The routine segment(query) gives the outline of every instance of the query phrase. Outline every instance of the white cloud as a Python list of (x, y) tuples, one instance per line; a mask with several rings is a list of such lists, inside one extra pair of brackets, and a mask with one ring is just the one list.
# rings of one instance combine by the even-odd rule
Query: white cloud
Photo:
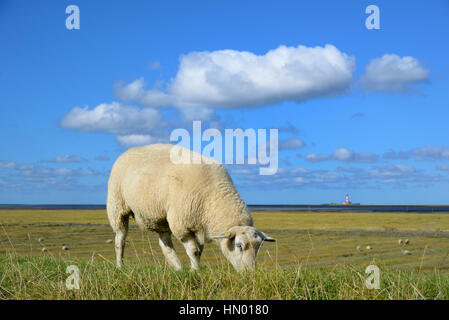
[(161, 68), (161, 65), (159, 61), (150, 61), (148, 65), (148, 68), (151, 70), (156, 70)]
[(116, 102), (109, 104), (101, 104), (91, 110), (87, 107), (82, 108), (78, 107), (73, 108), (61, 121), (61, 126), (65, 128), (74, 129), (82, 131), (95, 132), (105, 132), (122, 135), (135, 134), (139, 134), (154, 132), (164, 126), (163, 118), (160, 112), (151, 108), (142, 108), (126, 106)]
[(122, 146), (127, 147), (139, 146), (146, 145), (158, 142), (158, 139), (150, 135), (141, 135), (134, 134), (130, 135), (121, 135), (117, 136), (117, 140)]
[(298, 138), (290, 138), (290, 139), (279, 141), (279, 150), (295, 150), (299, 149), (305, 145), (305, 143), (302, 139)]
[(96, 156), (95, 159), (95, 160), (100, 161), (109, 161), (110, 159), (111, 158), (105, 155), (98, 155), (100, 156)]
[(322, 154), (318, 154), (313, 153), (306, 155), (305, 159), (310, 162), (321, 162), (330, 160), (332, 158), (328, 155)]
[(346, 148), (339, 148), (335, 149), (333, 153), (329, 155), (327, 154), (317, 154), (313, 153), (306, 155), (305, 159), (310, 162), (321, 162), (325, 161), (334, 160), (345, 162), (357, 162), (368, 163), (377, 161), (377, 156), (370, 152), (365, 152), (357, 153), (350, 150)]
[(436, 166), (436, 170), (441, 171), (445, 171), (449, 172), (449, 165), (441, 164), (440, 164)]
[(385, 159), (408, 159), (409, 157), (409, 152), (405, 152), (401, 151), (397, 152), (395, 150), (391, 149), (388, 150), (388, 151), (384, 153), (382, 157)]
[(6, 161), (0, 160), (0, 168), (14, 168), (16, 165), (16, 163), (12, 161)]
[(125, 102), (136, 102), (142, 105), (149, 107), (166, 107), (171, 106), (173, 101), (171, 97), (167, 94), (158, 89), (154, 88), (148, 90), (144, 90), (146, 85), (143, 78), (139, 78), (128, 84), (120, 83), (116, 83), (114, 91), (116, 96), (120, 99)]
[(393, 92), (397, 93), (418, 90), (412, 86), (415, 84), (428, 81), (429, 75), (429, 70), (425, 69), (416, 58), (408, 56), (401, 57), (395, 54), (385, 54), (383, 57), (371, 60), (365, 69), (365, 73), (360, 80), (363, 87), (368, 91)]
[(417, 148), (412, 150), (411, 152), (414, 157), (415, 160), (449, 160), (449, 148), (447, 147), (420, 147), (422, 148)]
[(142, 78), (138, 79), (127, 85), (122, 84), (116, 85), (116, 95), (125, 101), (137, 102), (143, 105), (153, 107), (173, 106), (180, 107), (208, 107), (229, 108), (256, 107), (278, 103), (285, 101), (303, 101), (308, 99), (341, 93), (347, 90), (352, 81), (355, 68), (355, 59), (340, 51), (335, 47), (329, 44), (323, 47), (307, 47), (303, 46), (293, 47), (281, 46), (262, 55), (257, 55), (251, 52), (231, 50), (192, 52), (181, 57), (179, 69), (176, 76), (168, 85), (166, 90), (154, 89), (144, 90), (145, 83)]
[(61, 163), (74, 163), (87, 162), (87, 160), (86, 159), (79, 156), (73, 155), (67, 155), (63, 156), (58, 156), (48, 162)]

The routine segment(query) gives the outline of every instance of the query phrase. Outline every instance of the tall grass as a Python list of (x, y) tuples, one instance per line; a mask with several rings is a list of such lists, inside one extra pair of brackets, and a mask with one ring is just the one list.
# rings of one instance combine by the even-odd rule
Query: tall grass
[[(0, 258), (0, 299), (209, 299), (395, 299), (449, 299), (449, 277), (436, 271), (432, 272), (406, 271), (381, 266), (381, 288), (377, 290), (370, 290), (365, 287), (365, 274), (363, 269), (349, 265), (337, 265), (332, 268), (312, 268), (299, 265), (287, 267), (260, 264), (256, 271), (237, 272), (232, 269), (229, 264), (207, 265), (197, 272), (187, 270), (175, 271), (163, 265), (142, 261), (128, 263), (121, 269), (117, 269), (112, 261), (96, 256), (88, 260), (69, 259), (61, 256), (23, 257), (11, 253)], [(66, 279), (69, 275), (65, 273), (68, 265), (75, 265), (80, 268), (80, 290), (68, 290), (65, 285)]]

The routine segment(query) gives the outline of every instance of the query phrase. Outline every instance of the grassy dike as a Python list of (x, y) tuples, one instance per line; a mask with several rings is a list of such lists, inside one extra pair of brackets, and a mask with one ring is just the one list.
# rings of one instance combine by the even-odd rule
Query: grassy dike
[[(380, 265), (380, 289), (368, 290), (364, 284), (366, 276), (363, 268), (349, 265), (337, 265), (331, 268), (310, 268), (299, 265), (287, 267), (268, 267), (260, 264), (256, 271), (238, 273), (227, 264), (203, 266), (199, 272), (191, 272), (187, 269), (176, 271), (159, 264), (150, 264), (146, 261), (130, 262), (122, 269), (117, 269), (112, 261), (96, 257), (88, 260), (50, 256), (42, 257), (26, 257), (9, 254), (0, 258), (0, 299), (179, 299), (356, 299), (449, 299), (449, 278), (447, 274), (440, 274), (436, 269), (432, 272), (422, 272), (415, 270), (400, 270)], [(67, 290), (65, 283), (68, 276), (65, 269), (70, 265), (77, 265), (80, 270), (80, 290)]]

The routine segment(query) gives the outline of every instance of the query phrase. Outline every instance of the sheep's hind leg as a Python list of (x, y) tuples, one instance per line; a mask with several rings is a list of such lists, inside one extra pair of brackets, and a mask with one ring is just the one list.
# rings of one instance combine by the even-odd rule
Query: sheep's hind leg
[(171, 233), (167, 232), (163, 232), (165, 233), (159, 233), (159, 242), (160, 246), (168, 264), (175, 268), (176, 270), (180, 270), (182, 267), (181, 261), (177, 255), (172, 242)]
[(116, 232), (115, 241), (116, 261), (119, 268), (123, 265), (123, 261), (125, 245), (127, 235), (128, 231), (129, 216), (123, 216), (121, 220), (121, 223), (119, 228)]
[(199, 270), (200, 263), (200, 259), (204, 246), (198, 242), (196, 238), (192, 236), (181, 240), (185, 248), (186, 252), (190, 259), (191, 265), (191, 269), (194, 270)]

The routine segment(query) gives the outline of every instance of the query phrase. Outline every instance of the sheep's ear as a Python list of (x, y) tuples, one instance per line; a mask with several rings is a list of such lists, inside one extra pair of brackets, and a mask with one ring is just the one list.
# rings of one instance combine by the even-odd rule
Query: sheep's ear
[(226, 238), (230, 239), (234, 237), (235, 235), (236, 234), (229, 232), (231, 231), (227, 231), (222, 233), (221, 233), (217, 235), (210, 237), (213, 239), (219, 239)]
[(261, 233), (263, 241), (274, 242), (277, 240), (269, 236), (263, 232), (259, 231)]

